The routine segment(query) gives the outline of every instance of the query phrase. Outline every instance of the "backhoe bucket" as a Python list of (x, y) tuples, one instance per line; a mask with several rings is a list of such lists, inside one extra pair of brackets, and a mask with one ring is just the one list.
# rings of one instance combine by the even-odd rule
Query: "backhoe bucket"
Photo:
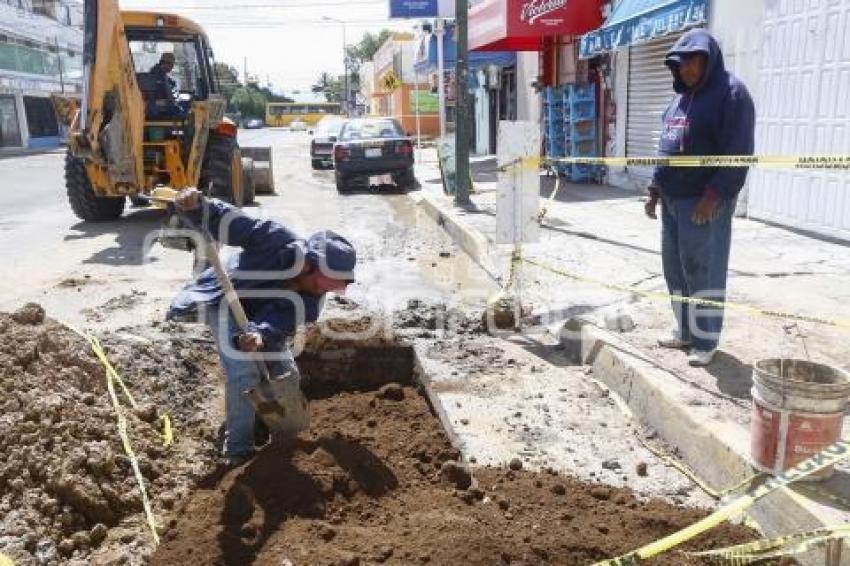
[(300, 380), (297, 373), (290, 372), (281, 376), (272, 377), (268, 380), (263, 379), (253, 388), (245, 392), (258, 415), (273, 433), (277, 433), (287, 436), (292, 436), (308, 428), (310, 419), (308, 402), (300, 387)]
[(253, 159), (254, 163), (254, 177), (255, 189), (258, 194), (267, 194), (274, 193), (275, 189), (273, 175), (273, 163), (271, 147), (241, 147), (242, 156)]

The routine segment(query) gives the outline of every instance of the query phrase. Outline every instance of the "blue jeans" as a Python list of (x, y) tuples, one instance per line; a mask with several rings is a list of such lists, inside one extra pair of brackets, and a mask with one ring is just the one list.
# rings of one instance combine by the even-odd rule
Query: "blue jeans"
[[(206, 314), (206, 322), (210, 328), (218, 348), (220, 360), (226, 376), (225, 391), (225, 408), (226, 416), (223, 454), (227, 457), (243, 455), (251, 452), (254, 448), (254, 436), (255, 410), (244, 392), (255, 386), (261, 378), (257, 362), (252, 359), (242, 359), (233, 353), (232, 337), (238, 333), (238, 328), (232, 317), (228, 313), (227, 327), (223, 329), (218, 308), (210, 308)], [(298, 371), (293, 355), (286, 345), (282, 351), (275, 353), (273, 360), (266, 362), (271, 376), (279, 375), (291, 370)]]
[[(732, 220), (737, 199), (722, 200), (718, 203), (719, 215), (717, 219), (702, 225), (695, 224), (691, 218), (700, 198), (675, 198), (662, 197), (662, 258), (664, 275), (670, 294), (725, 302), (729, 256), (731, 244)], [(724, 309), (720, 308), (689, 304), (673, 300), (672, 305), (681, 338), (697, 350), (710, 351), (718, 346), (723, 323)]]

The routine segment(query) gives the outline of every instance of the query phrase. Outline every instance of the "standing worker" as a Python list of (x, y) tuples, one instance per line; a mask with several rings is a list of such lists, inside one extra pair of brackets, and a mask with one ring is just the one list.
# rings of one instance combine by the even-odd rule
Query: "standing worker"
[[(645, 207), (646, 214), (654, 220), (658, 203), (662, 203), (662, 257), (664, 274), (670, 294), (722, 302), (725, 298), (733, 216), (738, 194), (745, 182), (748, 169), (743, 167), (713, 167), (683, 168), (659, 166), (654, 173)], [(725, 69), (723, 56), (716, 40), (706, 30), (696, 29), (685, 33), (667, 54), (665, 61), (673, 76), (676, 95), (664, 113), (659, 152), (660, 156), (753, 155), (754, 149), (755, 108), (745, 84)], [(672, 335), (659, 340), (659, 345), (666, 348), (690, 349), (688, 360), (691, 366), (705, 366), (711, 363), (717, 349), (722, 328), (724, 311), (722, 307), (695, 305), (673, 300), (672, 304), (676, 321)]]
[(301, 326), (318, 320), (325, 292), (342, 292), (353, 282), (356, 254), (352, 245), (343, 237), (331, 231), (320, 231), (305, 241), (277, 222), (251, 218), (235, 208), (215, 199), (201, 199), (198, 189), (190, 188), (177, 193), (174, 206), (198, 225), (206, 224), (209, 234), (221, 244), (240, 247), (242, 251), (232, 256), (225, 266), (250, 322), (246, 331), (240, 331), (228, 308), (223, 291), (212, 267), (204, 271), (175, 297), (166, 316), (170, 320), (196, 319), (201, 313), (212, 330), (226, 378), (226, 417), (223, 453), (228, 465), (235, 465), (251, 457), (254, 452), (255, 410), (244, 392), (256, 386), (261, 376), (254, 357), (243, 354), (262, 352), (271, 359), (270, 375), (280, 375), (298, 369), (286, 342)]

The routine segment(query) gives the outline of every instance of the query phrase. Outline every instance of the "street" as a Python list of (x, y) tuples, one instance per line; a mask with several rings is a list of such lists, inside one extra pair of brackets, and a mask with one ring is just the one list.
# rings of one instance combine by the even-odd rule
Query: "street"
[[(0, 228), (3, 234), (0, 252), (16, 276), (0, 280), (0, 310), (11, 310), (28, 301), (38, 301), (54, 317), (85, 327), (112, 329), (134, 323), (161, 319), (171, 297), (191, 277), (191, 254), (152, 246), (146, 257), (144, 250), (159, 229), (165, 214), (159, 211), (128, 207), (117, 222), (83, 223), (72, 214), (65, 195), (62, 152), (0, 160), (0, 175), (4, 180), (0, 203)], [(312, 171), (308, 154), (309, 134), (276, 129), (240, 131), (241, 144), (273, 147), (277, 195), (258, 196), (257, 204), (245, 208), (250, 214), (277, 219), (306, 237), (317, 229), (334, 229), (356, 243), (362, 267), (358, 283), (348, 290), (351, 298), (380, 311), (393, 311), (411, 298), (482, 305), (493, 285), (464, 254), (458, 255), (450, 239), (416, 208), (405, 194), (356, 193), (340, 196), (334, 187), (333, 170)]]

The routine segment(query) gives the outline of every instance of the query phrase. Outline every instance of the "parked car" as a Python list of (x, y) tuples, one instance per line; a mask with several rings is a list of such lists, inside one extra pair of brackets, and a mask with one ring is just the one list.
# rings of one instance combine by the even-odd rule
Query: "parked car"
[(244, 125), (242, 126), (246, 129), (259, 129), (264, 127), (264, 123), (263, 119), (259, 118), (249, 118), (244, 120)]
[(337, 191), (342, 193), (348, 190), (351, 185), (365, 180), (367, 187), (370, 183), (369, 177), (389, 175), (394, 183), (401, 189), (410, 189), (415, 185), (413, 143), (396, 120), (388, 118), (361, 118), (346, 121), (341, 129), (338, 141), (334, 146), (333, 159)]
[(299, 118), (294, 120), (290, 124), (290, 131), (307, 131), (307, 123)]
[(325, 117), (320, 120), (316, 126), (310, 148), (310, 154), (313, 169), (319, 169), (325, 166), (333, 166), (333, 149), (334, 145), (338, 139), (344, 120), (338, 117)]

